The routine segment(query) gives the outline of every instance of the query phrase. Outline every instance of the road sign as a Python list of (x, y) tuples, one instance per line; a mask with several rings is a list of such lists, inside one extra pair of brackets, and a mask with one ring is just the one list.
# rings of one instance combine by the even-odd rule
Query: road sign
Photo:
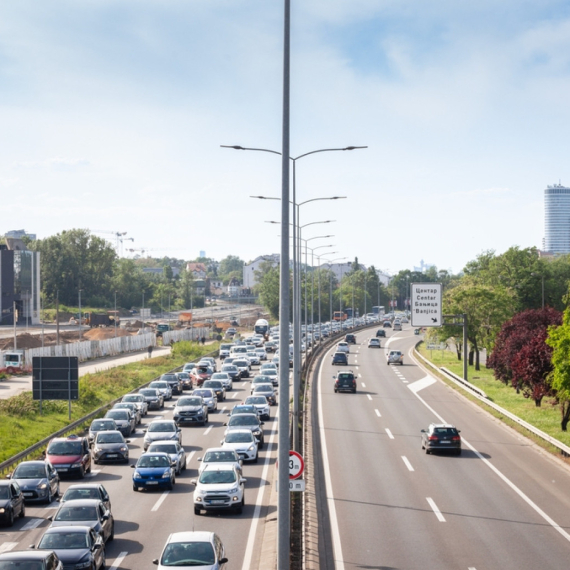
[(302, 474), (304, 470), (304, 461), (302, 456), (298, 452), (291, 450), (289, 453), (289, 476), (290, 480), (299, 478)]
[(32, 384), (34, 400), (76, 400), (79, 398), (78, 387), (78, 357), (33, 357), (33, 380)]
[(442, 283), (412, 283), (411, 288), (411, 325), (414, 327), (438, 327), (442, 326)]
[(290, 480), (289, 484), (289, 488), (290, 492), (304, 492), (305, 490), (305, 480), (299, 479), (301, 480)]

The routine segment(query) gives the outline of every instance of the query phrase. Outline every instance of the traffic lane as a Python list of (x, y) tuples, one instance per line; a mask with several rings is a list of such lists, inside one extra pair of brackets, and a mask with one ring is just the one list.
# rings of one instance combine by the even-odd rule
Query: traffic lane
[[(397, 414), (398, 417), (408, 418), (416, 416), (422, 413), (421, 409), (417, 410), (407, 410), (402, 414)], [(451, 537), (452, 542), (456, 540), (452, 533), (448, 533), (446, 532), (443, 537), (440, 537), (436, 542), (435, 540), (435, 544), (445, 544), (446, 537)], [(414, 453), (418, 453), (413, 450), (420, 448), (419, 447), (419, 437), (412, 437), (412, 438), (417, 440), (418, 444), (417, 448), (414, 444), (414, 449), (410, 449), (407, 451), (404, 450), (405, 454), (409, 452), (410, 457), (414, 457)], [(512, 503), (511, 497), (507, 497), (506, 500), (507, 505), (498, 509), (500, 513), (505, 513), (510, 506), (511, 501)], [(430, 474), (430, 476), (426, 478), (431, 481), (441, 481), (440, 473)], [(468, 477), (470, 474), (469, 467), (467, 473), (460, 473), (458, 476), (460, 481), (468, 481)], [(394, 400), (399, 403), (404, 402), (412, 402), (407, 398), (403, 398), (395, 397)], [(420, 493), (420, 495), (424, 495), (421, 502), (425, 508), (425, 504), (426, 492), (432, 492), (430, 490)], [(476, 516), (481, 516), (490, 518), (493, 517), (493, 513), (481, 513)], [(403, 467), (405, 465), (402, 460), (402, 456), (394, 458), (396, 462), (400, 462)], [(537, 556), (536, 553), (533, 558), (536, 562), (544, 552), (539, 552)], [(518, 567), (523, 567), (522, 564), (528, 559), (525, 554), (520, 561), (521, 566)], [(473, 509), (481, 502), (477, 497), (474, 502)], [(472, 534), (476, 536), (477, 530), (467, 531), (467, 535)], [(353, 464), (354, 459), (349, 458), (346, 463), (350, 465)], [(480, 498), (484, 502), (486, 494), (483, 493)], [(421, 524), (418, 530), (419, 536), (421, 536), (421, 529), (422, 531)], [(428, 541), (428, 546), (434, 544), (433, 540)], [(353, 427), (352, 432), (358, 431), (360, 433), (364, 430), (360, 429), (355, 431)], [(372, 472), (367, 464), (367, 473)], [(338, 444), (335, 443), (334, 448), (338, 450)], [(365, 455), (368, 459), (371, 455), (370, 453)], [(444, 484), (442, 486), (447, 489), (448, 485)], [(411, 446), (409, 445), (410, 437), (407, 441), (408, 442), (407, 447)], [(384, 482), (384, 474), (382, 471), (382, 479)], [(496, 520), (500, 520), (500, 518), (495, 515)], [(392, 522), (390, 522), (389, 528), (392, 528)], [(488, 534), (485, 530), (482, 534), (484, 535)], [(422, 549), (425, 551), (424, 545), (421, 545)], [(446, 555), (449, 560), (449, 551)], [(385, 378), (385, 380), (390, 380), (390, 378)], [(463, 462), (464, 467), (467, 462)], [(360, 483), (355, 486), (360, 487)], [(421, 426), (423, 423), (423, 419), (420, 424)], [(434, 466), (433, 462), (429, 465)], [(327, 409), (331, 408), (330, 404)], [(368, 417), (372, 417), (371, 413)], [(476, 482), (480, 479), (476, 478)], [(368, 488), (370, 488), (370, 484), (368, 484)], [(406, 445), (406, 440), (403, 444)], [(371, 376), (375, 376), (372, 373)], [(455, 465), (461, 465), (460, 463)], [(421, 505), (418, 507), (421, 509)], [(462, 499), (460, 497), (460, 502)], [(503, 532), (503, 537), (505, 534)], [(351, 444), (354, 445), (354, 442)], [(473, 556), (473, 553), (470, 555)], [(436, 561), (436, 558), (433, 559)], [(346, 447), (346, 445), (342, 448)]]

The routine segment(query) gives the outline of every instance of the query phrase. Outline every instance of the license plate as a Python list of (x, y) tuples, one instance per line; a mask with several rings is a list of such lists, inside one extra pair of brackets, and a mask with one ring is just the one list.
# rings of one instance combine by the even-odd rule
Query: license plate
[(60, 472), (67, 472), (68, 470), (68, 468), (59, 468), (59, 466), (56, 470)]
[(26, 497), (32, 497), (33, 495), (33, 493), (31, 492), (23, 492), (22, 494)]
[(223, 500), (212, 500), (211, 503), (214, 504), (223, 504), (226, 502)]
[(157, 485), (158, 483), (158, 481), (147, 481), (147, 483), (145, 484), (150, 485)]
[(107, 457), (111, 458), (115, 458), (118, 457), (118, 454), (108, 454)]
[(452, 442), (445, 440), (440, 441), (441, 444), (449, 444)]

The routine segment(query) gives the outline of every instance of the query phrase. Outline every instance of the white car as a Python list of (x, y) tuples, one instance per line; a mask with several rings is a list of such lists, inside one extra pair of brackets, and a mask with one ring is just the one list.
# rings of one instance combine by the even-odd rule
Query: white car
[(265, 396), (259, 396), (248, 396), (244, 402), (244, 405), (254, 405), (260, 418), (261, 419), (266, 420), (270, 419), (270, 406)]
[(277, 371), (277, 367), (274, 363), (266, 362), (267, 363), (263, 363), (260, 368), (260, 373), (266, 373), (263, 371), (270, 369)]
[(244, 492), (245, 484), (247, 480), (242, 477), (241, 470), (239, 471), (232, 465), (209, 465), (201, 472), (198, 479), (190, 482), (195, 485), (193, 497), (194, 503), (194, 515), (200, 515), (202, 510), (210, 511), (229, 509), (241, 514), (245, 505)]
[[(196, 570), (221, 570), (228, 562), (221, 539), (214, 532), (200, 531), (185, 531), (170, 534), (163, 549), (160, 559), (152, 560), (159, 570), (172, 570), (173, 566), (182, 569), (191, 567)], [(190, 561), (192, 562), (191, 566), (185, 563)]]
[(212, 375), (211, 380), (217, 380), (221, 381), (226, 391), (232, 390), (233, 386), (233, 383), (231, 378), (229, 374), (225, 372), (217, 372)]
[(372, 338), (370, 339), (369, 340), (367, 346), (369, 348), (381, 348), (380, 338)]
[(241, 471), (242, 469), (242, 461), (236, 451), (233, 449), (219, 447), (215, 448), (208, 448), (205, 452), (203, 457), (198, 457), (199, 463), (200, 461), (199, 474), (210, 465), (232, 465), (237, 469)]
[(222, 442), (222, 449), (226, 450), (227, 449), (235, 451), (242, 460), (257, 463), (258, 459), (258, 442), (256, 438), (249, 429), (235, 429), (228, 432)]
[(277, 394), (275, 388), (272, 383), (261, 383), (252, 385), (251, 394), (253, 396), (266, 396), (267, 400), (270, 405), (277, 405)]
[(143, 439), (143, 447), (145, 452), (153, 441), (176, 441), (181, 445), (181, 430), (174, 420), (162, 419), (157, 419), (150, 422)]
[(344, 342), (339, 342), (336, 349), (336, 352), (341, 352), (350, 353), (350, 349), (348, 343)]
[(245, 354), (250, 361), (252, 365), (259, 365), (260, 363), (260, 356), (254, 351), (249, 351)]
[(255, 349), (255, 351), (261, 361), (263, 361), (267, 360), (267, 353), (264, 347), (259, 347)]

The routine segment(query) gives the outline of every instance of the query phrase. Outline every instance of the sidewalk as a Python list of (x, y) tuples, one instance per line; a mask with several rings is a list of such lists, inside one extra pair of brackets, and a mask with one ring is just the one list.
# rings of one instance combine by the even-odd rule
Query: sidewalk
[[(79, 375), (80, 377), (86, 374), (99, 372), (105, 370), (130, 363), (140, 361), (149, 357), (146, 349), (143, 351), (99, 359), (79, 364)], [(14, 376), (8, 380), (0, 380), (0, 399), (6, 399), (24, 392), (32, 390), (32, 375)], [(155, 347), (153, 351), (153, 357), (163, 356), (170, 353), (170, 346), (165, 347)]]

